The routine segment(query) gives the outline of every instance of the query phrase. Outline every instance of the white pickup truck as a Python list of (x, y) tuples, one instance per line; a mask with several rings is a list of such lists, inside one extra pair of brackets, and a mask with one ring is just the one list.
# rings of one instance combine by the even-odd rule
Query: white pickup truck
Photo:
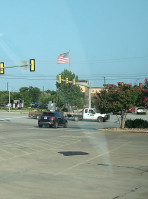
[(73, 119), (76, 120), (86, 119), (90, 120), (97, 120), (99, 122), (104, 122), (110, 118), (110, 115), (109, 114), (105, 114), (97, 113), (95, 108), (85, 108), (80, 112), (66, 112), (65, 111), (64, 116), (69, 117), (75, 118)]
[(83, 111), (83, 119), (87, 119), (96, 120), (99, 122), (103, 122), (109, 119), (109, 115), (107, 114), (105, 114), (97, 113), (95, 109), (91, 108), (85, 108)]

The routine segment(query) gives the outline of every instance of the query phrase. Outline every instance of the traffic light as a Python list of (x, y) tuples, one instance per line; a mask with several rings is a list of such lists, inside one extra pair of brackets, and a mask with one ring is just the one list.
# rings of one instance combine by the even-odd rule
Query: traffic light
[(74, 78), (72, 81), (73, 85), (77, 84), (76, 83)]
[(0, 62), (0, 74), (4, 74), (4, 62)]
[(30, 70), (31, 72), (35, 71), (35, 59), (30, 59)]
[(70, 83), (69, 82), (68, 78), (66, 78), (66, 84)]
[(61, 74), (59, 74), (59, 84), (61, 84)]

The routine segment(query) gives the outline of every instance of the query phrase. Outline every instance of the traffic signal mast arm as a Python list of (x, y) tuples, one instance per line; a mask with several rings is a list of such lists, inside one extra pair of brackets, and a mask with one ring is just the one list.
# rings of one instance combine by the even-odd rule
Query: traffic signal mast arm
[[(90, 88), (90, 86), (91, 88), (90, 83), (85, 84), (77, 82), (76, 83), (74, 78), (72, 81), (68, 80), (68, 78), (64, 79), (61, 78), (61, 73), (59, 76), (59, 83), (63, 82), (69, 83), (73, 83), (77, 85), (86, 86), (84, 87)], [(68, 82), (66, 82), (66, 81), (67, 81)]]
[(61, 85), (61, 82), (65, 82), (66, 84), (71, 83), (73, 83), (73, 81), (69, 81), (68, 78), (64, 79), (60, 79), (60, 76), (59, 78), (59, 82)]
[[(23, 65), (19, 66), (8, 66), (4, 67), (5, 68), (3, 69), (10, 68), (22, 67), (31, 66), (29, 65)], [(1, 68), (3, 68), (3, 67), (0, 67)]]
[(91, 88), (90, 82), (87, 82), (87, 84), (83, 84), (83, 83), (76, 82), (77, 85), (83, 86), (89, 88)]
[(15, 66), (8, 66), (4, 67), (4, 62), (0, 62), (1, 63), (3, 63), (3, 66), (0, 65), (0, 69), (4, 69), (11, 68), (23, 67), (30, 66), (30, 71), (35, 71), (35, 59), (30, 59), (30, 64), (27, 64)]

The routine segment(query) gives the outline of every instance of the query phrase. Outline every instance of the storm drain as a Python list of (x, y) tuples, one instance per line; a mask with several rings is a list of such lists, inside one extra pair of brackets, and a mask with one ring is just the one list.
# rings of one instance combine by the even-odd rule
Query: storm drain
[(79, 151), (60, 151), (62, 152), (57, 152), (59, 153), (65, 155), (63, 156), (67, 156), (80, 155), (88, 155), (90, 153)]

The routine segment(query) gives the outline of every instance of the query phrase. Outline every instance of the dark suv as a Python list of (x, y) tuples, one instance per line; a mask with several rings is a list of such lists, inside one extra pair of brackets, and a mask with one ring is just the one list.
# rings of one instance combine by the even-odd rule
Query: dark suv
[(44, 125), (51, 127), (57, 128), (59, 126), (64, 126), (62, 127), (67, 128), (68, 124), (67, 120), (65, 118), (62, 114), (63, 113), (58, 112), (46, 111), (47, 112), (43, 112), (43, 114), (38, 117), (38, 127), (42, 127)]

